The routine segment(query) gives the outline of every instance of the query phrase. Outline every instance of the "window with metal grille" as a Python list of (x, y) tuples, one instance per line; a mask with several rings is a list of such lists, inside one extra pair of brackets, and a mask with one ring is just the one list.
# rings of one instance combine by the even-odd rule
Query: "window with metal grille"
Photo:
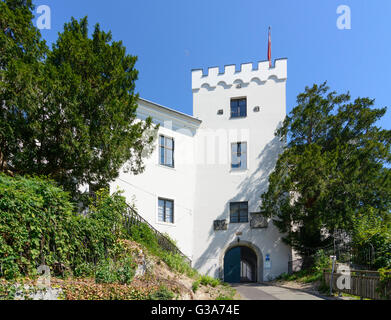
[(161, 222), (169, 223), (173, 224), (174, 222), (174, 201), (166, 199), (160, 198), (158, 200), (158, 221)]
[(159, 138), (160, 144), (160, 164), (166, 166), (174, 168), (174, 139), (160, 135), (160, 140)]
[(230, 222), (233, 223), (247, 223), (248, 221), (248, 202), (233, 202), (231, 203), (230, 204)]
[(239, 142), (237, 143), (233, 143), (231, 147), (231, 168), (234, 170), (246, 170), (247, 168), (247, 143), (245, 142)]
[(247, 100), (246, 98), (243, 98), (239, 99), (232, 99), (231, 102), (231, 118), (236, 118), (247, 117)]

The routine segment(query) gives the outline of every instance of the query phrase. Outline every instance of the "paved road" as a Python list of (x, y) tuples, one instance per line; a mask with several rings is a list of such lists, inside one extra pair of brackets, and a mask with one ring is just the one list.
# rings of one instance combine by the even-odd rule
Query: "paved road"
[(231, 286), (233, 286), (241, 296), (243, 300), (324, 300), (326, 299), (298, 290), (294, 290), (273, 286), (258, 284), (235, 284)]

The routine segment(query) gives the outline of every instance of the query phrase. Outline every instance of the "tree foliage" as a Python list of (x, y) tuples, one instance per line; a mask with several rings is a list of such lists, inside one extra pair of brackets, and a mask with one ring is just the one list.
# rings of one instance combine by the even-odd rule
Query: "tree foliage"
[(42, 264), (50, 266), (54, 271), (58, 262), (70, 270), (77, 273), (80, 268), (87, 263), (97, 263), (105, 259), (110, 249), (114, 248), (116, 241), (120, 238), (124, 238), (126, 234), (123, 228), (123, 214), (127, 205), (125, 199), (117, 193), (110, 196), (107, 191), (98, 192), (97, 199), (86, 216), (77, 214), (70, 200), (69, 193), (65, 192), (52, 181), (42, 178), (29, 178), (17, 176), (13, 178), (0, 173), (0, 277), (12, 278), (22, 275), (30, 275), (35, 273), (37, 267)]
[(61, 275), (72, 275), (76, 277), (95, 276), (98, 282), (112, 282), (129, 283), (134, 275), (135, 264), (130, 253), (132, 247), (127, 240), (132, 240), (142, 245), (148, 253), (157, 257), (164, 261), (171, 269), (193, 277), (196, 273), (180, 254), (169, 251), (160, 246), (155, 233), (145, 224), (128, 226), (123, 216), (127, 211), (126, 199), (118, 192), (111, 194), (105, 189), (99, 190), (91, 201), (89, 208), (83, 215), (77, 213), (68, 192), (64, 192), (55, 182), (45, 178), (33, 177), (10, 176), (0, 173), (0, 278), (14, 279), (20, 276), (35, 275), (37, 267), (44, 264), (50, 267), (51, 271), (55, 273), (59, 266), (64, 269)]
[[(374, 269), (385, 268), (391, 268), (391, 224), (386, 222), (379, 218), (375, 210), (370, 209), (364, 214), (360, 214), (354, 218), (353, 241), (354, 245), (353, 249), (357, 253), (356, 262), (361, 265), (370, 265), (370, 267)], [(368, 253), (370, 253), (371, 259), (368, 264)]]
[(111, 32), (103, 32), (98, 23), (90, 37), (87, 18), (78, 21), (74, 19), (64, 25), (64, 29), (50, 51), (46, 46), (38, 31), (31, 23), (32, 15), (31, 1), (4, 0), (0, 2), (2, 14), (0, 20), (1, 58), (1, 83), (0, 132), (1, 168), (4, 172), (6, 165), (19, 174), (35, 174), (49, 176), (57, 181), (75, 196), (80, 185), (91, 183), (101, 186), (106, 185), (117, 177), (119, 170), (127, 163), (126, 169), (138, 174), (144, 170), (143, 158), (150, 153), (155, 133), (150, 117), (145, 121), (136, 121), (136, 113), (138, 96), (135, 92), (135, 85), (138, 75), (135, 65), (137, 58), (128, 54), (121, 41), (113, 41)]
[(286, 142), (285, 150), (280, 156), (275, 169), (269, 179), (269, 189), (262, 197), (262, 211), (265, 216), (271, 217), (280, 231), (286, 235), (284, 240), (304, 255), (315, 252), (316, 248), (324, 247), (331, 243), (335, 229), (342, 230), (350, 234), (355, 231), (355, 222), (359, 216), (366, 216), (370, 211), (381, 224), (389, 225), (391, 204), (391, 172), (389, 167), (391, 160), (391, 131), (378, 128), (375, 123), (386, 113), (386, 108), (374, 108), (374, 100), (367, 98), (358, 98), (352, 102), (349, 93), (339, 95), (332, 91), (324, 84), (306, 87), (304, 92), (297, 96), (297, 105), (286, 118), (282, 127), (275, 133), (281, 140)]
[(28, 108), (32, 103), (32, 98), (36, 89), (37, 76), (39, 72), (40, 62), (45, 56), (47, 49), (45, 42), (41, 40), (41, 36), (38, 29), (34, 28), (32, 22), (33, 16), (32, 12), (33, 6), (31, 0), (1, 0), (0, 3), (0, 171), (4, 171), (8, 170), (9, 162), (9, 155), (16, 152), (15, 148), (20, 142), (18, 138), (19, 131), (22, 131), (26, 123), (24, 116), (24, 109)]

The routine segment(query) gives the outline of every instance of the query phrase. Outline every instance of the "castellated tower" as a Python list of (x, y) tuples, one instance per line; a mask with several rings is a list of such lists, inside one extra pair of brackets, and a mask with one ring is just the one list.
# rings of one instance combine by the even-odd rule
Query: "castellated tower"
[(281, 235), (271, 221), (266, 221), (259, 215), (260, 195), (267, 190), (269, 174), (273, 171), (282, 146), (278, 138), (274, 136), (275, 131), (282, 123), (286, 115), (286, 99), (287, 59), (277, 59), (273, 68), (269, 68), (269, 62), (260, 62), (255, 69), (252, 63), (242, 64), (239, 72), (234, 65), (226, 66), (223, 73), (219, 73), (219, 67), (209, 68), (206, 76), (201, 69), (192, 71), (193, 108), (194, 117), (202, 121), (196, 137), (196, 185), (195, 189), (193, 266), (202, 272), (229, 282), (250, 281), (267, 281), (288, 270), (288, 262), (291, 257), (291, 249), (281, 241)]

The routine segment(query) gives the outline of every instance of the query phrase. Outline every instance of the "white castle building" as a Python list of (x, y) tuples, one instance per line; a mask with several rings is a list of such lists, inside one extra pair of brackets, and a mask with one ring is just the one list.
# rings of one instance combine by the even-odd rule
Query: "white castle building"
[(268, 281), (283, 273), (288, 271), (288, 262), (292, 257), (292, 249), (281, 241), (282, 236), (272, 222), (264, 219), (259, 213), (260, 197), (267, 189), (269, 175), (274, 169), (279, 154), (282, 150), (281, 142), (273, 135), (286, 116), (287, 59), (277, 59), (274, 67), (269, 68), (269, 62), (260, 62), (255, 69), (252, 63), (242, 64), (239, 72), (234, 65), (226, 66), (223, 73), (219, 73), (219, 68), (209, 68), (207, 75), (201, 70), (192, 70), (193, 108), (193, 117), (143, 99), (139, 99), (138, 118), (144, 120), (151, 115), (155, 124), (160, 124), (156, 146), (152, 156), (145, 160), (146, 170), (140, 175), (122, 172), (119, 177), (110, 187), (112, 191), (122, 190), (130, 203), (134, 203), (140, 215), (161, 232), (169, 234), (176, 242), (181, 251), (191, 259), (193, 267), (203, 273), (229, 282)]

